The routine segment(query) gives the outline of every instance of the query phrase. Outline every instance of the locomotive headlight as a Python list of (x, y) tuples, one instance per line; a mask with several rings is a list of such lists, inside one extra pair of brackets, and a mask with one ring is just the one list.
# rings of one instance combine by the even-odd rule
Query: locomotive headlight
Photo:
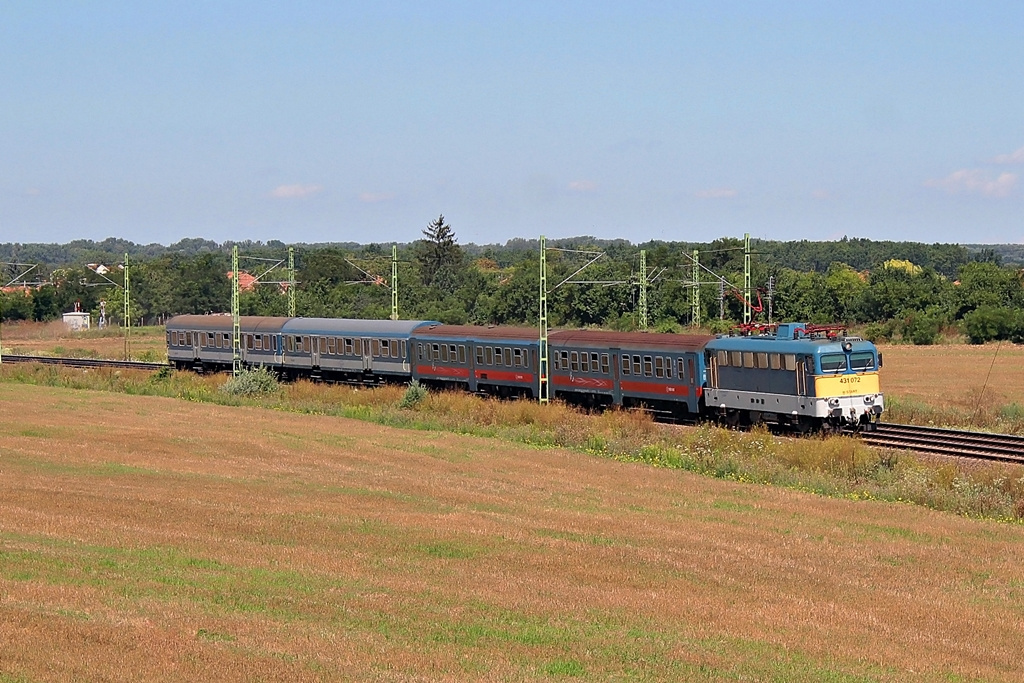
[(840, 399), (838, 398), (830, 398), (828, 402), (829, 406), (834, 408), (839, 406), (840, 404)]
[(868, 405), (872, 405), (877, 397), (874, 395), (868, 395), (864, 397), (864, 403)]

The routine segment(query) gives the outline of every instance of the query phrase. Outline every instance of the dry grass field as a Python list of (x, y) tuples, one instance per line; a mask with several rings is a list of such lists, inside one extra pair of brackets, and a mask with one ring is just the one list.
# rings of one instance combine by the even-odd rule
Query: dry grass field
[(186, 679), (439, 681), (600, 680), (921, 681), (1020, 681), (1024, 629), (1024, 528), (938, 513), (911, 506), (835, 499), (596, 458), (557, 449), (530, 449), (478, 437), (397, 429), (344, 419), (108, 393), (0, 383), (0, 681)]
[[(3, 353), (120, 359), (124, 359), (125, 341), (123, 329), (109, 328), (104, 330), (94, 329), (82, 332), (71, 332), (60, 320), (47, 323), (21, 322), (4, 324), (2, 328)], [(133, 328), (130, 337), (130, 352), (133, 359), (160, 362), (166, 360), (166, 345), (163, 327)]]
[(973, 410), (978, 400), (997, 405), (1016, 404), (1024, 405), (1024, 346), (1004, 342), (1000, 344), (971, 345), (961, 344), (924, 346), (901, 345), (880, 345), (884, 360), (882, 391), (915, 398), (940, 407), (960, 407)]

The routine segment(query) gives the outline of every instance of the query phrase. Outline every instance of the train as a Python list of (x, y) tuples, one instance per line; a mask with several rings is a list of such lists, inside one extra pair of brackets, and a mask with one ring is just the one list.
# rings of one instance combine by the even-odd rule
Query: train
[[(834, 328), (792, 322), (724, 336), (590, 330), (552, 330), (548, 336), (548, 397), (590, 408), (640, 407), (677, 420), (713, 420), (734, 427), (763, 424), (802, 432), (848, 428), (873, 430), (885, 408), (879, 377), (883, 358), (873, 343)], [(537, 398), (541, 391), (539, 330), (507, 326), (450, 325), (428, 321), (242, 316), (239, 321), (240, 358), (244, 367), (267, 367), (282, 377), (367, 384), (416, 381), (427, 386), (504, 397)], [(233, 319), (229, 314), (177, 315), (166, 322), (167, 361), (177, 368), (207, 372), (233, 368)]]

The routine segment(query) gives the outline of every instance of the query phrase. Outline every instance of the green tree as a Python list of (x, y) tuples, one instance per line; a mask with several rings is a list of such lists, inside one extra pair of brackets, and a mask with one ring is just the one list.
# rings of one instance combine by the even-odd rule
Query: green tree
[(418, 243), (417, 259), (420, 263), (421, 279), (426, 286), (436, 285), (445, 292), (453, 292), (457, 284), (455, 269), (461, 264), (463, 253), (457, 243), (454, 231), (441, 214), (422, 231), (425, 238)]

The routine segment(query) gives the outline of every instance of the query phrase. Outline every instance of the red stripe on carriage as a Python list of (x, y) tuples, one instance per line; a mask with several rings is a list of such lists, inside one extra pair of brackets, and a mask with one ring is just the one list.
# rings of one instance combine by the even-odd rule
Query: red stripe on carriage
[(459, 368), (447, 366), (432, 366), (418, 365), (416, 369), (417, 374), (421, 376), (451, 377), (465, 379), (469, 378), (469, 368)]
[(478, 381), (493, 382), (507, 382), (532, 383), (535, 377), (530, 373), (510, 371), (501, 371), (476, 369), (475, 374)]
[(656, 394), (670, 396), (688, 396), (690, 392), (689, 387), (683, 384), (669, 384), (639, 381), (632, 381), (620, 380), (620, 389), (624, 392), (633, 393)]
[(557, 386), (563, 386), (593, 389), (606, 389), (611, 390), (613, 387), (613, 380), (590, 377), (570, 375), (552, 375), (552, 383)]

